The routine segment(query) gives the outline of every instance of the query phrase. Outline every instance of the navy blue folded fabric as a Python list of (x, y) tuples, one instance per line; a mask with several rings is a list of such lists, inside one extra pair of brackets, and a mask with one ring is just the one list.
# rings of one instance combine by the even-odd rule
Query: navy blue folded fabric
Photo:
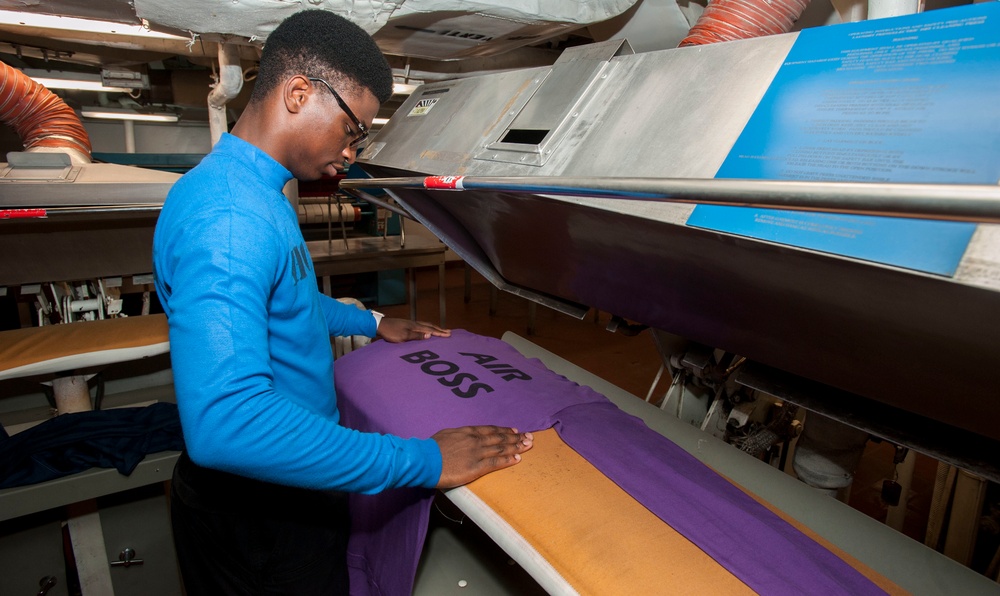
[(176, 404), (157, 403), (144, 408), (125, 408), (64, 414), (10, 437), (3, 433), (0, 437), (0, 488), (9, 488), (43, 482), (94, 468), (115, 468), (124, 475), (130, 474), (147, 453), (183, 449), (183, 439)]

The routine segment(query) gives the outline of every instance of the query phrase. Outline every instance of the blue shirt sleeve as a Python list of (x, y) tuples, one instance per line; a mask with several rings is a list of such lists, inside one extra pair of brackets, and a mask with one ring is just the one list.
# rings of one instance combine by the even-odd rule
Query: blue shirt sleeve
[(367, 310), (362, 310), (350, 304), (346, 304), (328, 296), (321, 294), (320, 297), (322, 309), (327, 322), (329, 335), (334, 336), (342, 336), (361, 335), (375, 338), (377, 325), (373, 315)]

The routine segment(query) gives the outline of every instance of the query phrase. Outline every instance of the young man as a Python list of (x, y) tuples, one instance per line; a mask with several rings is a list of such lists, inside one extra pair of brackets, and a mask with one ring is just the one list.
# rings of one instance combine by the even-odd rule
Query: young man
[(342, 304), (319, 293), (296, 214), (281, 191), (289, 179), (314, 180), (353, 159), (381, 103), (391, 95), (392, 73), (372, 39), (359, 27), (326, 11), (305, 11), (288, 18), (267, 39), (251, 100), (230, 134), (224, 135), (206, 158), (173, 187), (160, 215), (154, 239), (154, 268), (158, 295), (168, 316), (175, 387), (187, 447), (173, 474), (172, 511), (175, 540), (187, 594), (339, 594), (348, 591), (345, 551), (349, 527), (344, 492), (372, 493), (403, 486), (452, 487), (516, 463), (533, 442), (530, 434), (491, 425), (444, 430), (425, 440), (361, 433), (340, 426), (334, 390), (330, 335), (364, 334), (395, 342), (450, 335), (448, 331), (429, 324), (389, 318)]

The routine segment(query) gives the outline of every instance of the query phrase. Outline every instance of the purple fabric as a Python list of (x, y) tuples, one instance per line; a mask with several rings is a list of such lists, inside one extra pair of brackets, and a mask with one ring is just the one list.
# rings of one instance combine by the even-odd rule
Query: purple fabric
[[(501, 341), (455, 330), (451, 338), (396, 344), (377, 342), (336, 361), (336, 382), (344, 424), (362, 430), (425, 438), (444, 428), (475, 424), (498, 424), (530, 432), (554, 427), (566, 443), (665, 522), (689, 539), (750, 587), (761, 594), (885, 594), (871, 581), (638, 419), (623, 412), (594, 391), (561, 377)], [(405, 490), (371, 495), (352, 495), (351, 505), (354, 524), (349, 551), (353, 594), (410, 594), (426, 530), (433, 491)]]
[(671, 441), (648, 428), (640, 419), (624, 413), (610, 402), (579, 405), (559, 412), (556, 428), (562, 439), (583, 457), (657, 516), (691, 541), (759, 594), (769, 595), (834, 594), (886, 594), (883, 590), (831, 552), (776, 515)]
[[(408, 437), (427, 438), (442, 429), (477, 424), (492, 424), (515, 427), (523, 431), (542, 430), (554, 426), (554, 414), (571, 405), (606, 401), (604, 397), (552, 373), (537, 360), (528, 360), (510, 346), (498, 340), (455, 330), (452, 338), (395, 344), (379, 341), (341, 357), (335, 363), (335, 382), (343, 425), (368, 432), (389, 433)], [(353, 528), (348, 555), (351, 571), (351, 593), (357, 595), (377, 594), (384, 595), (410, 594), (427, 527), (433, 490), (408, 489), (402, 497), (397, 490), (371, 495), (350, 494), (350, 504)], [(518, 399), (524, 407), (513, 406)]]
[(348, 494), (352, 528), (347, 556), (351, 595), (396, 595), (411, 594), (423, 545), (425, 540), (434, 489), (403, 488), (386, 491), (375, 495)]

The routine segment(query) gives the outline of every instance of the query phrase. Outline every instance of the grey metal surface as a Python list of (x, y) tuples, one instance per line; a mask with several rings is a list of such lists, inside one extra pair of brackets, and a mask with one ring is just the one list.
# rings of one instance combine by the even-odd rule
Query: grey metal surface
[[(542, 167), (473, 159), (480, 149), (500, 139), (523, 107), (530, 103), (537, 85), (551, 70), (551, 66), (426, 85), (413, 92), (357, 161), (367, 170), (367, 164), (426, 174), (493, 176), (636, 176), (690, 178), (713, 176), (767, 88), (796, 36), (789, 34), (739, 42), (615, 57), (609, 61), (601, 91), (589, 100), (573, 120), (572, 128)], [(437, 98), (434, 106), (423, 115), (410, 115), (419, 102)]]
[(436, 508), (431, 515), (428, 531), (414, 583), (413, 596), (502, 596), (506, 595), (539, 596), (546, 594), (521, 567), (517, 564), (468, 518), (456, 509), (447, 511), (447, 516)]
[(49, 207), (73, 205), (104, 205), (150, 203), (162, 204), (169, 189), (180, 176), (176, 174), (129, 166), (95, 163), (71, 167), (72, 175), (42, 176), (43, 169), (27, 167), (10, 167), (4, 162), (0, 167), (0, 208), (39, 207)]
[(152, 241), (157, 215), (141, 214), (118, 214), (112, 218), (92, 217), (10, 220), (0, 220), (0, 252), (4, 260), (0, 268), (0, 286), (33, 283), (65, 281), (150, 273), (152, 269)]
[(20, 595), (30, 596), (40, 593), (40, 579), (48, 577), (55, 577), (55, 583), (46, 596), (66, 596), (69, 592), (66, 580), (66, 564), (63, 549), (63, 533), (59, 517), (55, 515), (33, 516), (34, 517), (0, 524), (0, 594), (15, 596)]
[(678, 419), (521, 337), (509, 332), (501, 338), (527, 357), (537, 358), (553, 371), (602, 394), (624, 411), (641, 419), (651, 428), (669, 439), (701, 461), (740, 486), (758, 496), (903, 588), (915, 594), (949, 596), (955, 594), (991, 594), (997, 592), (997, 584), (985, 577), (835, 499), (823, 494), (769, 465)]
[(43, 483), (0, 490), (0, 521), (6, 520), (89, 499), (169, 480), (180, 452), (167, 451), (149, 455), (142, 460), (130, 476), (124, 476), (115, 469), (94, 469)]
[(509, 111), (517, 113), (505, 131), (475, 154), (477, 159), (539, 166), (544, 165), (555, 149), (572, 128), (573, 121), (607, 81), (612, 58), (616, 55), (632, 53), (627, 43), (617, 40), (568, 49), (548, 71), (534, 78), (529, 92), (522, 94), (525, 104)]
[[(746, 357), (756, 362), (992, 438), (1000, 438), (1000, 409), (993, 374), (1000, 348), (1000, 284), (974, 283), (685, 226), (692, 205), (533, 193), (525, 195), (496, 191), (457, 192), (393, 189), (397, 201), (498, 287), (511, 287), (580, 309), (593, 307)], [(542, 167), (475, 158), (480, 149), (501, 138), (546, 69), (534, 69), (421, 87), (382, 130), (359, 163), (374, 177), (438, 175), (578, 177), (713, 178), (796, 38), (791, 34), (745, 41), (611, 58), (607, 81), (582, 109)], [(988, 242), (997, 243), (996, 226), (980, 225), (967, 253), (992, 254)], [(410, 115), (418, 101), (435, 96), (439, 101), (423, 115)]]
[(170, 522), (168, 491), (164, 483), (110, 496), (98, 500), (99, 511), (108, 563), (120, 561), (122, 550), (130, 547), (134, 552), (134, 559), (143, 560), (142, 564), (110, 566), (110, 573), (115, 596), (174, 596), (182, 593), (180, 573), (178, 569)]
[[(12, 167), (0, 162), (0, 210), (10, 209), (43, 208), (51, 210), (47, 218), (0, 219), (0, 252), (4, 259), (0, 272), (0, 286), (45, 282), (66, 281), (148, 273), (152, 270), (152, 236), (159, 210), (171, 186), (179, 178), (178, 174), (112, 164), (87, 164), (73, 167), (73, 176), (49, 176), (44, 168)], [(63, 172), (57, 168), (48, 168), (53, 172)]]

